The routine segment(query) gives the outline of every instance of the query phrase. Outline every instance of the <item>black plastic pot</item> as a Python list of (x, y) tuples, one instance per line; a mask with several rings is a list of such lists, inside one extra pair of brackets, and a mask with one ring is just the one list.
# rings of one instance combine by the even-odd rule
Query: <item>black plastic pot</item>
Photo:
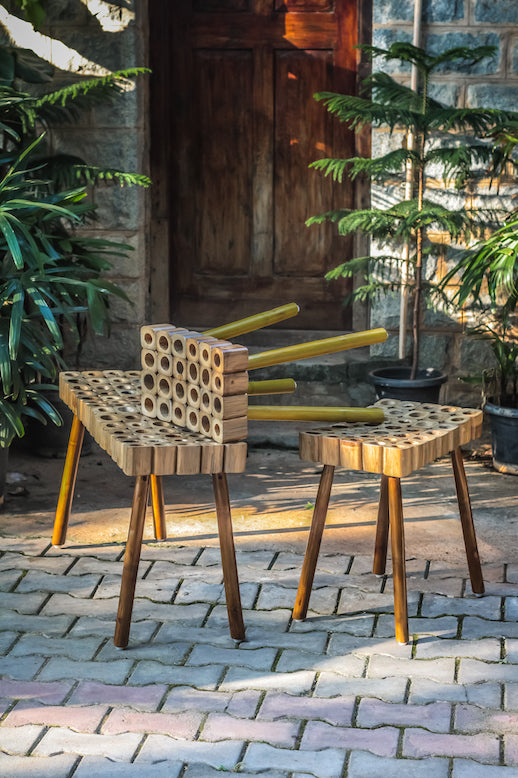
[(489, 419), (492, 438), (493, 467), (499, 472), (518, 475), (518, 409), (499, 406), (489, 401), (485, 403), (484, 410)]
[(0, 510), (2, 510), (4, 504), (6, 488), (6, 481), (8, 466), (8, 459), (9, 447), (0, 447)]
[(408, 401), (438, 403), (441, 387), (447, 380), (447, 376), (440, 371), (432, 368), (418, 370), (415, 380), (410, 379), (411, 368), (398, 366), (377, 369), (369, 373), (369, 379), (374, 385), (378, 399), (388, 398)]

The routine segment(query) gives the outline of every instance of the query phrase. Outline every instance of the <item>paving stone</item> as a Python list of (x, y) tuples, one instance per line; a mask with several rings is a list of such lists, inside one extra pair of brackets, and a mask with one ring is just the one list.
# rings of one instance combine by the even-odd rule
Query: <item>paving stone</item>
[(225, 648), (206, 645), (195, 645), (187, 661), (186, 665), (206, 665), (214, 663), (222, 665), (238, 665), (244, 667), (249, 667), (258, 670), (270, 670), (277, 654), (277, 650), (274, 648), (251, 649), (235, 648)]
[(73, 615), (63, 615), (47, 616), (23, 615), (14, 611), (2, 608), (0, 611), (0, 625), (3, 630), (12, 630), (29, 633), (33, 632), (49, 636), (54, 635), (60, 636), (64, 634), (70, 627), (74, 619)]
[(422, 601), (421, 614), (424, 617), (431, 617), (447, 615), (456, 615), (479, 616), (486, 619), (495, 620), (499, 620), (501, 616), (501, 597), (463, 598), (451, 598), (438, 595), (433, 595), (425, 594)]
[(352, 726), (352, 716), (355, 704), (355, 696), (342, 696), (326, 699), (311, 697), (299, 697), (287, 694), (279, 694), (268, 692), (265, 697), (258, 714), (257, 718), (274, 721), (279, 719), (294, 718), (308, 720), (321, 720), (333, 725), (344, 726)]
[(508, 766), (513, 766), (518, 769), (518, 735), (514, 734), (505, 734), (504, 739), (504, 747), (505, 761)]
[(467, 659), (460, 659), (460, 666), (458, 676), (459, 683), (476, 683), (486, 681), (509, 682), (514, 682), (518, 681), (518, 666), (504, 663), (492, 663), (484, 662), (474, 659)]
[(118, 599), (114, 597), (108, 600), (96, 599), (84, 599), (73, 597), (67, 594), (53, 594), (48, 601), (42, 611), (42, 615), (47, 616), (58, 616), (65, 613), (69, 616), (93, 616), (99, 618), (112, 620), (114, 624), (118, 605)]
[(80, 682), (74, 691), (69, 701), (70, 705), (107, 704), (111, 706), (121, 705), (130, 706), (138, 710), (153, 711), (157, 710), (159, 705), (167, 690), (167, 686), (163, 684), (152, 684), (137, 686), (126, 685), (122, 686), (107, 684), (87, 680)]
[(313, 684), (315, 673), (311, 671), (277, 672), (262, 672), (236, 667), (231, 667), (219, 687), (221, 691), (236, 691), (249, 689), (284, 691), (293, 694), (301, 694), (308, 693)]
[[(182, 642), (158, 643), (154, 640), (150, 643), (143, 644), (134, 643), (132, 639), (132, 644), (125, 650), (123, 656), (133, 660), (142, 660), (147, 659), (164, 663), (165, 664), (182, 664), (185, 658), (192, 647), (191, 643)], [(110, 639), (95, 658), (100, 661), (106, 661), (121, 659), (121, 650), (114, 646)]]
[(107, 706), (96, 705), (79, 707), (36, 704), (32, 701), (23, 701), (18, 703), (5, 719), (5, 726), (16, 727), (31, 724), (35, 724), (47, 726), (67, 727), (77, 732), (94, 733), (108, 710)]
[(43, 554), (50, 546), (48, 539), (44, 538), (30, 538), (2, 537), (2, 550), (7, 551), (18, 552), (29, 558)]
[(397, 643), (393, 637), (383, 641), (378, 638), (368, 638), (353, 636), (341, 633), (337, 634), (331, 636), (327, 652), (331, 656), (349, 654), (354, 654), (358, 656), (369, 656), (376, 654), (410, 659), (412, 654), (412, 644), (402, 645)]
[[(99, 635), (112, 641), (116, 622), (112, 619), (102, 619), (86, 616), (78, 619), (72, 628), (69, 633), (70, 637)], [(130, 642), (127, 650), (133, 650), (134, 646), (143, 643), (147, 643), (154, 634), (158, 626), (158, 621), (138, 621), (136, 622), (132, 620), (130, 634)]]
[(422, 758), (432, 756), (469, 757), (485, 763), (496, 764), (499, 760), (499, 739), (493, 735), (478, 734), (476, 735), (438, 734), (416, 729), (406, 729), (403, 738), (403, 756)]
[[(123, 568), (123, 561), (113, 561), (103, 560), (92, 557), (82, 557), (77, 560), (73, 567), (67, 575), (74, 576), (81, 576), (87, 574), (98, 574), (104, 576), (121, 576)], [(140, 562), (138, 570), (137, 578), (141, 579), (150, 568), (152, 563), (144, 563)]]
[[(518, 663), (518, 639), (507, 638), (505, 642), (505, 657), (507, 662), (514, 663)], [(478, 659), (479, 658), (477, 654)]]
[(496, 639), (460, 640), (444, 639), (420, 638), (417, 642), (415, 657), (418, 659), (429, 659), (439, 657), (476, 657), (481, 660), (490, 661), (500, 661), (500, 641)]
[(7, 631), (3, 632), (0, 632), (0, 655), (4, 655), (8, 653), (19, 636), (17, 632), (11, 631)]
[(431, 758), (423, 760), (398, 759), (382, 757), (363, 751), (352, 751), (347, 774), (348, 778), (388, 778), (448, 778), (449, 763), (447, 759)]
[[(485, 581), (485, 596), (496, 596), (505, 597), (518, 596), (518, 583), (490, 582)], [(466, 584), (466, 596), (472, 595), (472, 590), (469, 578)]]
[(79, 766), (74, 774), (74, 778), (126, 778), (135, 776), (135, 778), (179, 778), (183, 766), (181, 762), (175, 761), (163, 761), (156, 764), (151, 764), (147, 765), (124, 762), (115, 762), (105, 757), (95, 757), (87, 756), (82, 758)]
[(310, 721), (305, 728), (300, 747), (301, 750), (311, 750), (331, 748), (364, 749), (381, 756), (395, 757), (399, 738), (399, 730), (394, 727), (381, 726), (373, 730), (369, 729), (351, 728), (332, 726), (326, 723), (317, 721)]
[[(168, 561), (180, 566), (187, 566), (192, 565), (194, 561), (200, 553), (201, 548), (194, 546), (180, 546), (168, 543), (161, 542), (161, 543), (147, 542), (142, 545), (141, 559), (153, 561), (160, 560)], [(219, 554), (219, 548), (215, 549)]]
[[(163, 644), (167, 646), (176, 642), (180, 638), (182, 642), (188, 643), (191, 645), (198, 644), (208, 644), (227, 647), (228, 648), (235, 648), (236, 642), (230, 637), (227, 614), (226, 621), (217, 627), (209, 628), (207, 625), (203, 627), (194, 627), (183, 625), (179, 633), (178, 626), (172, 623), (166, 623), (161, 626), (157, 634), (153, 636), (153, 645)], [(263, 641), (262, 646), (266, 645), (268, 641)]]
[(231, 693), (227, 692), (203, 691), (187, 686), (175, 686), (168, 695), (161, 709), (163, 712), (198, 711), (208, 712), (213, 711), (225, 711), (232, 698)]
[[(85, 546), (73, 545), (73, 554), (77, 557), (94, 557), (102, 560), (113, 561), (117, 561), (122, 558), (124, 551), (124, 544), (113, 544), (105, 545), (101, 544), (97, 545), (93, 545), (89, 544)], [(58, 558), (62, 555), (66, 555), (71, 550), (66, 545), (62, 547), (54, 547), (50, 546), (44, 555), (48, 558)]]
[(43, 571), (35, 571), (29, 570), (27, 574), (18, 585), (16, 591), (20, 593), (31, 592), (63, 592), (70, 593), (73, 597), (86, 598), (91, 597), (95, 589), (98, 585), (101, 579), (101, 575), (59, 575), (53, 574)]
[[(136, 589), (136, 596), (157, 602), (170, 603), (172, 599), (180, 580), (181, 579), (168, 579), (160, 581), (141, 580), (137, 582)], [(121, 578), (118, 576), (106, 576), (95, 593), (95, 599), (101, 599), (118, 598), (120, 593), (121, 585)]]
[(95, 680), (122, 684), (133, 666), (133, 659), (121, 659), (117, 661), (107, 662), (88, 661), (77, 662), (65, 657), (52, 657), (42, 670), (39, 676), (39, 680), (51, 681), (72, 678), (80, 680)]
[(68, 695), (73, 687), (73, 682), (57, 682), (25, 681), (4, 679), (0, 679), (0, 698), (9, 699), (31, 700), (31, 701), (44, 703), (50, 705), (59, 705)]
[[(182, 778), (221, 778), (221, 770), (209, 767), (207, 765), (195, 764), (191, 764), (187, 768)], [(292, 778), (297, 778), (297, 774), (273, 769), (264, 771), (260, 774), (266, 778), (288, 778), (288, 774)], [(258, 774), (255, 772), (245, 772), (239, 767), (239, 774), (240, 778), (257, 778)]]
[(518, 713), (511, 713), (498, 710), (493, 710), (473, 705), (457, 705), (455, 712), (455, 730), (464, 733), (489, 732), (493, 732), (501, 734), (506, 733), (514, 734), (518, 729)]
[(374, 699), (365, 698), (360, 700), (356, 723), (358, 727), (371, 728), (383, 725), (391, 725), (399, 727), (407, 727), (419, 722), (419, 726), (434, 732), (449, 732), (451, 717), (451, 705), (445, 702), (439, 702), (426, 705), (399, 704), (389, 703)]
[(31, 557), (21, 554), (9, 552), (0, 557), (0, 570), (41, 570), (59, 575), (64, 574), (75, 560), (75, 556), (63, 556), (59, 558), (50, 559), (47, 557)]
[(140, 620), (153, 620), (174, 622), (178, 624), (186, 624), (190, 626), (201, 626), (205, 619), (209, 610), (209, 604), (202, 604), (196, 603), (188, 605), (177, 605), (153, 603), (148, 600), (137, 597), (135, 601), (132, 618), (132, 622), (137, 622)]
[(0, 591), (5, 592), (15, 588), (16, 584), (22, 579), (23, 572), (19, 570), (0, 570)]
[(180, 739), (194, 739), (202, 720), (201, 712), (184, 712), (180, 714), (171, 714), (159, 712), (154, 713), (136, 711), (130, 708), (118, 708), (110, 712), (100, 731), (104, 735), (112, 735), (126, 732), (163, 734)]
[(307, 653), (294, 650), (284, 650), (281, 655), (276, 667), (276, 671), (281, 672), (292, 672), (298, 670), (313, 670), (317, 672), (333, 672), (339, 674), (350, 676), (360, 676), (364, 673), (366, 661), (364, 657), (351, 655), (329, 656), (318, 654)]
[[(343, 589), (341, 593), (340, 600), (338, 606), (338, 613), (356, 613), (362, 611), (368, 611), (372, 613), (394, 612), (393, 593), (387, 593), (367, 592), (357, 589)], [(416, 592), (409, 592), (407, 596), (408, 610), (409, 617), (417, 615), (417, 608), (419, 600), (419, 594)]]
[(11, 651), (11, 656), (28, 656), (38, 654), (46, 657), (55, 656), (59, 656), (79, 661), (89, 660), (93, 658), (102, 642), (99, 637), (87, 638), (61, 638), (33, 635), (23, 635)]
[(0, 730), (2, 751), (9, 754), (22, 756), (26, 754), (41, 734), (44, 728), (34, 723), (29, 725), (13, 727), (1, 725)]
[(200, 736), (200, 740), (212, 742), (233, 739), (245, 741), (261, 741), (286, 748), (294, 748), (300, 726), (298, 722), (278, 721), (274, 722), (236, 718), (229, 715), (217, 713), (210, 713), (204, 725)]
[[(296, 596), (296, 587), (292, 588), (287, 588), (273, 584), (263, 584), (257, 601), (256, 608), (262, 610), (270, 610), (278, 608), (287, 608), (292, 609), (294, 605)], [(338, 587), (323, 587), (312, 592), (310, 602), (310, 607), (313, 612), (319, 614), (331, 614), (335, 611), (338, 595)]]
[(389, 702), (404, 702), (406, 690), (406, 677), (393, 677), (373, 679), (367, 678), (358, 678), (352, 679), (333, 673), (320, 673), (313, 696), (324, 698), (349, 695), (374, 697)]
[(161, 735), (148, 735), (135, 761), (139, 765), (149, 762), (155, 762), (165, 759), (186, 762), (201, 762), (216, 768), (225, 768), (229, 770), (233, 769), (239, 759), (244, 743), (237, 741), (231, 741), (212, 743), (200, 741), (182, 741)]
[(0, 657), (0, 676), (26, 681), (33, 679), (43, 665), (45, 660), (42, 656), (34, 657), (30, 656), (26, 657), (16, 657), (11, 654), (6, 657)]
[(264, 646), (291, 649), (307, 652), (318, 653), (324, 653), (328, 638), (327, 632), (321, 631), (314, 631), (306, 633), (282, 632), (276, 632), (251, 626), (246, 621), (246, 641), (239, 646), (242, 648), (252, 649)]
[[(320, 553), (318, 559), (317, 574), (322, 571), (344, 576), (350, 565), (350, 557), (339, 554), (330, 554)], [(299, 578), (304, 556), (291, 552), (281, 551), (272, 567), (273, 571), (282, 570), (292, 570), (296, 571)]]
[[(223, 575), (220, 567), (211, 568), (194, 566), (181, 565), (171, 562), (160, 561), (153, 563), (145, 579), (150, 581), (167, 580), (202, 580), (212, 584), (221, 584), (223, 580)], [(240, 573), (240, 568), (238, 567)]]
[(21, 614), (37, 614), (42, 605), (45, 601), (48, 595), (45, 593), (36, 592), (28, 593), (2, 592), (2, 607), (8, 610), (11, 610)]
[(77, 733), (69, 729), (53, 727), (48, 730), (33, 751), (35, 756), (49, 756), (60, 752), (96, 756), (105, 756), (118, 761), (130, 761), (139, 745), (142, 738), (140, 734), (127, 733), (116, 735), (109, 735)]
[(493, 766), (479, 763), (469, 759), (453, 759), (453, 767), (452, 778), (516, 778), (517, 773), (515, 767), (497, 766)]
[(261, 692), (254, 690), (248, 690), (233, 694), (225, 710), (225, 712), (234, 717), (252, 719), (254, 718), (262, 695)]
[(467, 617), (463, 620), (462, 627), (462, 639), (475, 639), (487, 637), (499, 637), (518, 638), (518, 622), (491, 621), (478, 617)]
[(197, 667), (191, 666), (168, 666), (161, 663), (148, 660), (141, 660), (129, 678), (129, 683), (135, 685), (142, 684), (165, 683), (173, 685), (184, 685), (188, 684), (198, 688), (214, 690), (224, 671), (224, 667), (220, 665), (213, 665)]
[(354, 555), (351, 567), (349, 573), (351, 575), (359, 575), (363, 574), (372, 575), (373, 560), (371, 555)]
[(20, 776), (20, 778), (68, 778), (77, 759), (76, 756), (68, 754), (61, 754), (44, 758), (6, 755), (0, 752), (0, 774), (12, 778), (15, 776)]
[[(408, 622), (410, 635), (426, 635), (428, 634), (443, 638), (456, 638), (458, 630), (458, 618), (451, 616), (445, 616), (436, 618), (421, 618), (417, 617), (409, 618)], [(394, 617), (390, 615), (381, 614), (378, 619), (375, 632), (375, 637), (385, 637), (389, 638), (394, 636)]]
[(422, 705), (439, 701), (480, 704), (495, 708), (499, 708), (501, 697), (501, 685), (497, 683), (486, 683), (466, 685), (458, 683), (440, 683), (424, 678), (412, 678), (409, 699), (409, 703)]
[[(290, 631), (295, 633), (312, 631), (316, 629), (320, 631), (327, 631), (335, 633), (340, 632), (359, 636), (370, 637), (373, 631), (375, 620), (375, 616), (370, 614), (360, 613), (362, 614), (339, 614), (329, 617), (318, 617), (308, 618), (304, 621), (294, 621), (290, 626)], [(392, 629), (387, 636), (393, 636), (394, 632), (394, 620), (392, 616)]]
[(247, 749), (242, 762), (244, 769), (253, 772), (264, 771), (269, 769), (292, 770), (300, 770), (320, 778), (335, 778), (341, 774), (345, 756), (345, 751), (338, 749), (330, 748), (314, 751), (296, 751), (276, 748), (267, 744), (259, 743), (252, 743)]
[(453, 683), (455, 667), (455, 660), (452, 658), (444, 658), (424, 660), (393, 658), (375, 655), (370, 659), (366, 676), (370, 678), (381, 677), (402, 676), (410, 678), (419, 677), (446, 683)]
[[(246, 630), (250, 627), (272, 631), (284, 632), (287, 628), (289, 624), (291, 616), (291, 610), (282, 609), (266, 611), (254, 610), (243, 610), (243, 617)], [(205, 625), (208, 629), (220, 628), (224, 625), (228, 632), (228, 616), (226, 606), (217, 604), (210, 614)]]
[[(463, 589), (463, 582), (462, 578), (432, 578), (425, 579), (412, 576), (407, 574), (407, 593), (413, 592), (428, 593), (453, 597), (461, 597)], [(393, 593), (393, 581), (390, 577), (386, 583), (384, 593)]]

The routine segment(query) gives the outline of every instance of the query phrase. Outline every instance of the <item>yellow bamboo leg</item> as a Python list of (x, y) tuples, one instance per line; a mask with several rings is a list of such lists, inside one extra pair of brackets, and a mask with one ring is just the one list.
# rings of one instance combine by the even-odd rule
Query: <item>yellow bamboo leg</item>
[(156, 541), (161, 541), (165, 540), (167, 536), (167, 532), (165, 514), (163, 484), (162, 476), (150, 475), (151, 498), (154, 526), (154, 533)]
[(227, 340), (233, 337), (255, 331), (287, 319), (296, 316), (300, 310), (298, 305), (294, 303), (290, 303), (283, 306), (260, 313), (204, 332), (203, 334)]
[(55, 517), (52, 540), (52, 545), (57, 546), (61, 546), (65, 543), (77, 473), (79, 461), (84, 435), (84, 426), (77, 416), (74, 415), (68, 445)]

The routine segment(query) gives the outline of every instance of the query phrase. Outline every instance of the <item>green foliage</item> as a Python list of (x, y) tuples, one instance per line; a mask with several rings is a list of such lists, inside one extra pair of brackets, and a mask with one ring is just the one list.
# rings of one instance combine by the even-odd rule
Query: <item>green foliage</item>
[[(445, 299), (444, 287), (424, 280), (422, 274), (424, 257), (444, 252), (444, 244), (434, 243), (434, 233), (447, 233), (452, 241), (469, 242), (497, 224), (502, 215), (489, 209), (449, 208), (441, 200), (425, 196), (429, 179), (439, 173), (444, 182), (461, 191), (491, 170), (496, 175), (510, 160), (515, 147), (511, 130), (518, 128), (518, 113), (486, 108), (460, 108), (445, 106), (429, 96), (430, 77), (448, 64), (457, 63), (470, 67), (496, 52), (492, 46), (454, 48), (435, 56), (408, 43), (398, 42), (386, 50), (371, 46), (363, 47), (370, 55), (388, 61), (407, 62), (416, 66), (420, 77), (417, 92), (399, 83), (384, 71), (374, 72), (365, 82), (362, 97), (323, 92), (314, 95), (336, 118), (356, 131), (368, 126), (401, 132), (412, 141), (375, 158), (320, 159), (312, 163), (313, 168), (341, 183), (362, 176), (391, 187), (390, 194), (395, 200), (390, 207), (355, 210), (339, 209), (311, 217), (306, 225), (334, 222), (340, 235), (360, 233), (391, 244), (392, 252), (344, 263), (327, 273), (326, 279), (350, 276), (359, 270), (365, 277), (352, 294), (352, 299), (365, 301), (395, 290), (407, 283), (413, 296), (413, 370), (417, 369), (423, 298)], [(409, 281), (405, 282), (394, 271), (394, 255), (408, 246)], [(410, 184), (410, 197), (405, 196), (405, 182)]]

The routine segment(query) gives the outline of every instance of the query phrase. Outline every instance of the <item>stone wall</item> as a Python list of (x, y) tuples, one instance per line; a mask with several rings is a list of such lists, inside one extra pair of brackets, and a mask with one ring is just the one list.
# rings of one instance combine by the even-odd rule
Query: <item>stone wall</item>
[[(433, 79), (432, 96), (448, 105), (486, 107), (516, 110), (518, 105), (518, 3), (513, 0), (423, 0), (423, 44), (432, 54), (456, 46), (492, 45), (497, 47), (497, 57), (485, 60), (468, 72), (465, 68), (445, 70)], [(469, 404), (478, 400), (479, 391), (459, 381), (457, 376), (475, 373), (490, 363), (492, 358), (486, 344), (466, 337), (465, 332), (467, 322), (438, 311), (428, 310), (425, 315), (425, 328), (421, 351), (421, 365), (442, 369), (450, 375), (446, 397), (448, 401)], [(413, 0), (373, 0), (373, 43), (384, 48), (397, 40), (412, 41), (413, 23)], [(376, 326), (387, 326), (392, 336), (384, 346), (372, 348), (372, 355), (397, 359), (399, 314), (399, 296), (394, 296), (372, 306), (371, 323)], [(472, 202), (509, 205), (518, 189), (511, 181), (497, 194), (494, 190), (479, 190), (473, 195), (460, 196), (438, 180), (433, 182), (434, 191), (427, 194), (451, 206)], [(402, 138), (379, 131), (373, 136), (373, 156), (400, 142)], [(391, 191), (373, 186), (373, 202), (383, 208), (390, 202)], [(392, 69), (392, 74), (405, 82), (409, 81), (409, 68)], [(433, 263), (426, 272), (431, 276), (439, 270)], [(374, 60), (374, 68), (380, 65)]]
[[(103, 0), (46, 0), (44, 5), (48, 15), (39, 32), (34, 32), (29, 24), (19, 20), (19, 12), (13, 2), (3, 4), (0, 19), (15, 45), (31, 49), (55, 66), (53, 81), (45, 87), (45, 91), (65, 85), (78, 78), (101, 75), (126, 68), (147, 65), (145, 2), (108, 3)], [(84, 345), (80, 364), (91, 367), (134, 368), (138, 359), (139, 343), (138, 327), (146, 318), (148, 278), (147, 221), (146, 213), (148, 194), (144, 188), (98, 185), (92, 194), (98, 206), (96, 222), (84, 231), (99, 237), (127, 244), (132, 247), (127, 259), (115, 258), (108, 276), (126, 292), (133, 306), (115, 297), (111, 303), (112, 329), (110, 338), (89, 337)], [(148, 174), (147, 133), (147, 76), (140, 76), (135, 87), (130, 87), (112, 103), (81, 113), (76, 123), (64, 125), (51, 131), (53, 149), (81, 156), (89, 164)]]

